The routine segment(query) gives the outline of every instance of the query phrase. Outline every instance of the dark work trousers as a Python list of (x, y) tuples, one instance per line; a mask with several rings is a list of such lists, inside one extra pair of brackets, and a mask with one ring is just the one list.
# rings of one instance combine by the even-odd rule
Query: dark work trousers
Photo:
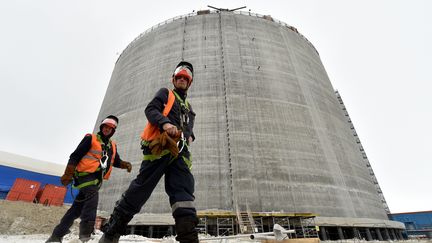
[(69, 210), (65, 214), (58, 225), (54, 229), (53, 234), (56, 236), (61, 237), (68, 233), (69, 229), (72, 225), (75, 219), (79, 218), (79, 216), (81, 220), (81, 224), (85, 224), (91, 222), (95, 222), (97, 210), (98, 200), (98, 193), (99, 187), (95, 185), (91, 185), (80, 189), (78, 194)]
[[(135, 179), (130, 183), (129, 187), (123, 194), (121, 199), (117, 202), (116, 209), (128, 216), (132, 216), (140, 211), (141, 208), (147, 201), (163, 175), (165, 175), (165, 190), (169, 197), (170, 204), (172, 208), (172, 213), (174, 218), (189, 216), (196, 216), (196, 211), (193, 205), (194, 197), (194, 178), (185, 162), (185, 158), (189, 160), (190, 156), (186, 146), (183, 151), (175, 158), (168, 154), (158, 159), (152, 161), (148, 160), (143, 160), (140, 169), (139, 173)], [(148, 147), (143, 147), (144, 154), (150, 154)]]

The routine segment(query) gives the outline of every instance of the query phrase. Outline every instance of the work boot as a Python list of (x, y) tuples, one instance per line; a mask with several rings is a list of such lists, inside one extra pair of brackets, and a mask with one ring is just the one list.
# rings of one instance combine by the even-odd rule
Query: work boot
[(93, 233), (94, 229), (95, 221), (90, 221), (86, 222), (81, 222), (79, 226), (79, 238), (82, 242), (86, 242), (90, 240), (91, 238), (91, 234)]
[(64, 237), (59, 237), (53, 234), (47, 239), (48, 240), (44, 243), (55, 242), (62, 242), (62, 238)]
[(117, 243), (119, 240), (120, 236), (125, 234), (126, 232), (126, 228), (128, 223), (132, 218), (132, 216), (128, 216), (122, 213), (115, 208), (108, 222), (104, 224), (101, 228), (101, 231), (105, 233), (103, 235), (99, 241), (99, 243)]
[(121, 235), (119, 234), (109, 235), (105, 233), (103, 235), (98, 242), (101, 243), (118, 243), (119, 241), (119, 239)]
[(195, 215), (191, 216), (184, 216), (186, 217), (175, 218), (175, 226), (177, 234), (176, 239), (178, 241), (181, 243), (197, 243), (199, 242), (198, 237), (198, 230), (197, 232), (196, 227), (197, 225), (199, 220), (198, 219)]

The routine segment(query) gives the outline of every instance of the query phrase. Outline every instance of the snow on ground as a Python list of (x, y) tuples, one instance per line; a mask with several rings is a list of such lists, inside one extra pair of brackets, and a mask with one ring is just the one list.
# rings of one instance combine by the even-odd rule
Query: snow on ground
[[(49, 238), (49, 234), (32, 234), (30, 235), (0, 235), (0, 242), (3, 243), (43, 243)], [(122, 243), (140, 242), (141, 243), (176, 243), (175, 238), (153, 239), (144, 237), (136, 235), (130, 235), (126, 236), (122, 236), (119, 241)], [(64, 237), (63, 242), (66, 243), (82, 243), (79, 239), (77, 234), (69, 234)], [(91, 240), (87, 243), (97, 243), (102, 235), (100, 231), (93, 235)]]
[[(10, 235), (4, 234), (0, 236), (0, 243), (43, 243), (49, 238), (49, 234), (40, 234), (18, 235)], [(134, 242), (145, 243), (178, 243), (174, 236), (163, 238), (164, 239), (148, 238), (137, 235), (128, 235), (120, 237), (120, 243), (130, 243)], [(246, 243), (261, 242), (242, 238), (244, 239), (230, 239), (208, 240), (211, 239), (217, 239), (216, 237), (204, 236), (200, 236), (200, 242), (215, 243)], [(78, 234), (76, 231), (75, 233), (71, 233), (65, 236), (62, 243), (82, 243), (78, 238)], [(96, 231), (92, 238), (88, 243), (98, 243), (98, 242), (102, 235), (102, 231), (97, 230)]]
[[(43, 243), (49, 238), (49, 234), (33, 234), (31, 235), (0, 235), (0, 243)], [(130, 243), (134, 242), (145, 243), (179, 243), (175, 240), (174, 236), (161, 239), (147, 238), (142, 236), (134, 235), (129, 235), (120, 237), (120, 243)], [(200, 242), (217, 243), (233, 243), (242, 242), (246, 243), (259, 242), (259, 241), (248, 240), (244, 239), (223, 239), (221, 240), (203, 240)], [(66, 243), (81, 243), (76, 234), (69, 234), (64, 237), (63, 242)], [(97, 243), (102, 235), (102, 234), (99, 230), (92, 238), (88, 243)]]
[[(0, 200), (0, 243), (43, 243), (48, 239), (50, 234), (55, 226), (60, 220), (69, 207), (68, 206), (56, 207), (48, 207), (38, 204)], [(129, 243), (133, 242), (150, 243), (177, 243), (174, 236), (161, 239), (149, 238), (136, 235), (129, 235), (120, 237), (120, 243)], [(221, 239), (215, 240), (216, 238), (205, 235), (200, 235), (200, 243), (246, 243), (259, 242), (247, 238), (227, 239)], [(78, 238), (78, 223), (77, 220), (71, 228), (71, 233), (65, 236), (63, 242), (66, 243), (82, 243)], [(342, 241), (325, 241), (322, 243), (384, 243), (382, 241), (344, 240)], [(97, 230), (88, 243), (97, 243), (103, 233)], [(432, 240), (410, 240), (408, 241), (403, 241), (403, 243), (432, 243)]]
[[(31, 235), (0, 235), (0, 243), (44, 243), (49, 236), (48, 234), (33, 234)], [(127, 235), (120, 238), (120, 243), (130, 243), (134, 242), (147, 243), (177, 243), (174, 237), (170, 237), (161, 239), (148, 238), (136, 235)], [(209, 240), (205, 240), (203, 239), (199, 241), (202, 243), (244, 243), (261, 242), (247, 239), (231, 239)], [(340, 240), (338, 241), (321, 241), (321, 243), (383, 243), (386, 241), (375, 241), (353, 240)], [(65, 243), (81, 243), (76, 234), (70, 234), (66, 235), (63, 241)], [(405, 241), (398, 241), (404, 243), (432, 243), (432, 240), (409, 240)], [(99, 230), (92, 238), (88, 243), (97, 243), (102, 234)], [(394, 241), (387, 241), (392, 243)]]

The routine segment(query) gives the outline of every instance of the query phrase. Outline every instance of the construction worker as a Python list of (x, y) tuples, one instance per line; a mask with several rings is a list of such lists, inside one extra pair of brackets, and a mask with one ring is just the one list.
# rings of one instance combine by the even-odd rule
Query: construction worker
[(194, 140), (193, 128), (195, 116), (191, 106), (186, 99), (188, 90), (193, 80), (193, 65), (182, 60), (177, 66), (172, 76), (173, 90), (165, 88), (160, 89), (146, 107), (145, 112), (148, 122), (141, 136), (144, 157), (138, 175), (130, 184), (128, 188), (117, 202), (109, 220), (101, 229), (104, 233), (99, 242), (105, 243), (118, 242), (120, 236), (125, 234), (127, 224), (135, 214), (139, 213), (163, 175), (165, 175), (165, 190), (169, 197), (169, 201), (175, 221), (175, 227), (177, 235), (176, 240), (182, 243), (198, 243), (198, 237), (196, 227), (198, 220), (193, 202), (194, 198), (194, 178), (190, 171), (191, 167), (190, 154), (188, 148), (189, 144)]
[(100, 131), (96, 134), (86, 134), (76, 149), (71, 155), (66, 168), (64, 174), (61, 178), (61, 182), (65, 187), (74, 180), (74, 187), (79, 189), (79, 192), (70, 208), (65, 214), (58, 225), (54, 229), (52, 234), (46, 242), (61, 242), (63, 236), (70, 232), (69, 229), (72, 225), (74, 220), (80, 217), (81, 220), (79, 228), (79, 239), (83, 242), (90, 240), (90, 236), (94, 229), (98, 202), (98, 192), (103, 180), (107, 180), (110, 176), (113, 165), (114, 166), (131, 172), (132, 167), (131, 163), (121, 160), (117, 150), (116, 143), (110, 139), (115, 132), (118, 122), (118, 117), (111, 115), (103, 120), (100, 125)]

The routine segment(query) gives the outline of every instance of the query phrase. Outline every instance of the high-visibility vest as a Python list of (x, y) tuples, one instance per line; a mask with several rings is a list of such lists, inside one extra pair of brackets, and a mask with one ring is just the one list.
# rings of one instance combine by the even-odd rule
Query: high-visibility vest
[[(158, 137), (160, 134), (159, 126), (152, 124), (148, 121), (142, 133), (141, 134), (141, 139), (145, 141), (151, 141)], [(163, 116), (167, 117), (172, 108), (173, 105), (175, 100), (175, 96), (172, 90), (169, 90), (167, 103), (165, 105), (163, 112), (162, 111)]]
[[(92, 138), (91, 147), (89, 151), (85, 154), (79, 162), (76, 168), (77, 173), (85, 172), (89, 173), (93, 173), (97, 171), (100, 165), (100, 160), (102, 157), (102, 152), (103, 154), (101, 143), (98, 138), (96, 134), (91, 134)], [(110, 166), (106, 174), (104, 175), (103, 179), (107, 180), (110, 176), (111, 171), (113, 166), (116, 155), (116, 143), (113, 141), (111, 141), (112, 147), (112, 153)]]

